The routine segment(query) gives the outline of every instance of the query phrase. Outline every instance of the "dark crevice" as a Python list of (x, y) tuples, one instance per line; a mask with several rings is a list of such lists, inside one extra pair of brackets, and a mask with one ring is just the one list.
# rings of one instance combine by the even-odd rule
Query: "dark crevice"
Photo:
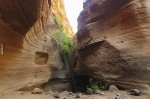
[(75, 75), (74, 80), (73, 84), (74, 82), (73, 87), (74, 87), (73, 90), (75, 92), (86, 92), (87, 89), (86, 88), (90, 83), (89, 82), (89, 78), (92, 78), (90, 76), (84, 75), (78, 75), (80, 76), (76, 76)]

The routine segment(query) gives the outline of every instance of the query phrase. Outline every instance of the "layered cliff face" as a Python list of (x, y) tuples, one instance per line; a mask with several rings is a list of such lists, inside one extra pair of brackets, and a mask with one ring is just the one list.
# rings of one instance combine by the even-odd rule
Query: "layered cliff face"
[(149, 36), (150, 26), (149, 21), (150, 23), (150, 4), (149, 0), (87, 0), (84, 4), (84, 9), (81, 13), (78, 19), (78, 24), (77, 43), (76, 47), (77, 51), (76, 55), (75, 72), (76, 77), (84, 76), (88, 76), (100, 80), (110, 81), (124, 88), (140, 88), (145, 89), (148, 93), (150, 90), (150, 61), (149, 63), (150, 55), (150, 41)]
[(64, 6), (64, 1), (63, 0), (59, 0), (59, 3), (58, 0), (53, 0), (51, 1), (52, 3), (52, 11), (56, 17), (60, 18), (62, 25), (68, 36), (72, 37), (73, 35), (74, 34), (71, 26), (66, 15), (65, 7)]
[[(0, 52), (1, 50), (0, 57), (0, 92), (8, 92), (16, 90), (27, 90), (34, 87), (40, 86), (44, 84), (50, 80), (51, 78), (55, 78), (54, 75), (57, 76), (53, 73), (58, 69), (62, 69), (63, 65), (63, 63), (60, 57), (59, 50), (59, 46), (55, 41), (51, 39), (51, 36), (55, 30), (59, 28), (59, 25), (58, 27), (55, 17), (55, 13), (51, 10), (56, 9), (51, 6), (53, 4), (59, 5), (57, 3), (61, 4), (63, 2), (53, 2), (50, 0), (12, 0), (14, 1), (6, 0), (1, 0), (0, 3)], [(65, 13), (64, 16), (60, 16), (60, 19), (66, 18)], [(60, 8), (63, 11), (65, 11), (63, 6)], [(68, 31), (68, 35), (72, 35), (72, 33)], [(67, 22), (67, 19), (62, 20)], [(56, 75), (59, 76), (61, 79), (60, 75)], [(63, 75), (63, 74), (61, 76), (65, 77)], [(60, 14), (60, 12), (57, 13)]]

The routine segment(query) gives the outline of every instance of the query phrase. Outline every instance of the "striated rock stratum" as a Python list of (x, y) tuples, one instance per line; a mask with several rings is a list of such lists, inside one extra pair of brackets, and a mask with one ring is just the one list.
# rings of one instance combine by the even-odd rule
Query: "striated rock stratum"
[[(56, 73), (55, 72), (58, 68), (59, 72), (63, 67), (63, 63), (60, 57), (59, 51), (59, 47), (56, 42), (51, 39), (51, 36), (55, 30), (59, 29), (59, 25), (58, 27), (55, 17), (56, 15), (56, 11), (59, 16), (60, 20), (67, 23), (69, 22), (68, 21), (66, 17), (64, 7), (63, 0), (60, 0), (56, 2), (56, 0), (11, 0), (0, 0), (0, 92), (8, 92), (16, 90), (28, 90), (36, 87), (40, 87), (51, 79), (56, 77), (57, 78), (65, 78), (67, 68), (65, 72), (60, 75), (59, 73), (54, 74)], [(73, 35), (71, 27), (68, 23), (68, 29), (65, 30), (67, 31), (69, 36)], [(55, 7), (61, 7), (59, 8), (54, 8), (55, 6), (53, 5), (58, 5)], [(63, 23), (62, 27), (66, 27), (65, 23), (64, 25)], [(58, 11), (58, 9), (60, 10), (62, 11)]]
[(142, 92), (150, 92), (150, 34), (150, 4), (149, 0), (87, 0), (84, 4), (84, 10), (80, 14), (78, 18), (78, 28), (76, 48), (75, 76), (79, 77), (82, 76), (87, 76), (92, 77), (98, 80), (103, 80), (112, 82), (119, 86), (123, 88), (136, 88), (144, 91)]

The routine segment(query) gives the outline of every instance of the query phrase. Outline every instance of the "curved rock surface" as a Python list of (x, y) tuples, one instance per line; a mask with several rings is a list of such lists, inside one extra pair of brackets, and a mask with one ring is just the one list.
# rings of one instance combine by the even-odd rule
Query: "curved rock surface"
[(81, 13), (78, 19), (78, 25), (77, 42), (76, 49), (77, 49), (75, 69), (75, 75), (78, 76), (85, 75), (100, 80), (102, 79), (106, 81), (108, 80), (124, 88), (132, 88), (143, 89), (148, 92), (150, 92), (150, 49), (150, 37), (149, 33), (150, 29), (150, 4), (149, 0), (87, 0), (84, 4), (84, 9)]
[[(54, 73), (53, 72), (58, 69), (59, 71), (62, 67), (63, 69), (63, 64), (60, 58), (59, 51), (59, 47), (56, 43), (55, 41), (51, 40), (50, 36), (58, 27), (56, 23), (52, 9), (51, 4), (58, 3), (60, 4), (62, 2), (51, 2), (51, 0), (12, 0), (14, 1), (6, 0), (0, 0), (0, 80), (0, 92), (8, 92), (16, 90), (29, 90), (29, 89), (34, 87), (38, 87), (44, 84), (49, 81), (49, 79), (53, 78)], [(63, 11), (64, 11), (64, 7), (59, 8)], [(58, 78), (61, 75), (57, 75)], [(66, 16), (62, 16), (65, 17), (66, 19)], [(69, 35), (72, 34), (71, 32)]]
[(73, 31), (71, 26), (66, 15), (66, 13), (64, 5), (64, 1), (63, 0), (59, 0), (59, 3), (58, 0), (51, 0), (52, 4), (52, 12), (61, 19), (61, 22), (65, 31), (67, 32), (68, 36), (72, 37), (73, 35)]

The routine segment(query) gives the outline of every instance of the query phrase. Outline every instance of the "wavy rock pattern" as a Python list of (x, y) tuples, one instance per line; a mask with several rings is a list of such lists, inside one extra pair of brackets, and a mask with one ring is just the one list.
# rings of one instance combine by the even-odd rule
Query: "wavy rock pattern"
[(51, 1), (52, 3), (52, 12), (60, 18), (64, 29), (68, 35), (68, 36), (72, 37), (73, 35), (73, 31), (71, 26), (66, 15), (66, 12), (64, 8), (65, 8), (64, 5), (64, 1), (63, 0), (59, 0), (59, 3), (58, 0), (53, 0)]
[(109, 80), (125, 88), (140, 88), (145, 89), (148, 93), (150, 90), (150, 49), (150, 37), (149, 33), (150, 29), (150, 4), (149, 0), (87, 0), (84, 4), (84, 9), (81, 13), (78, 19), (78, 24), (77, 43), (76, 47), (78, 50), (76, 56), (77, 56), (75, 72), (76, 76), (85, 75), (98, 79)]
[[(61, 69), (63, 65), (63, 64), (60, 58), (59, 51), (59, 47), (50, 37), (54, 30), (58, 28), (58, 27), (53, 16), (51, 4), (51, 0), (12, 0), (14, 1), (6, 0), (1, 0), (0, 3), (0, 45), (1, 43), (0, 50), (1, 51), (0, 58), (0, 92), (8, 92), (16, 90), (26, 90), (31, 89), (31, 88), (40, 86), (46, 83), (49, 79), (53, 78), (53, 70), (58, 68)], [(63, 6), (61, 9), (64, 10)], [(61, 3), (59, 2), (54, 2), (57, 3)]]

